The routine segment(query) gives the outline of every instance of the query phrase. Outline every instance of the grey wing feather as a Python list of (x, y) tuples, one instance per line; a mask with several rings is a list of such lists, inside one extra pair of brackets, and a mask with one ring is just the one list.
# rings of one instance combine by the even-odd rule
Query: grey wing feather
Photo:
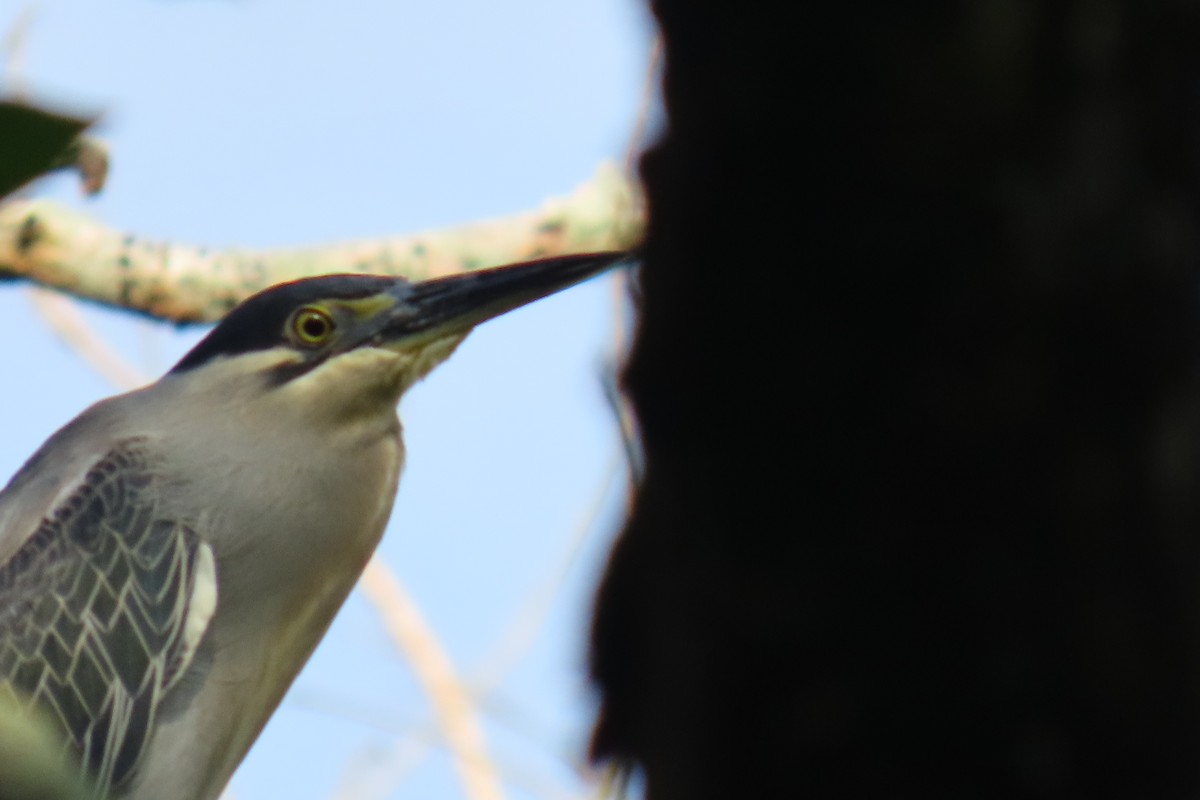
[(66, 740), (100, 788), (119, 787), (131, 779), (147, 747), (161, 699), (184, 673), (215, 607), (215, 572), (211, 549), (187, 524), (160, 513), (156, 499), (156, 480), (137, 439), (122, 444), (96, 463), (71, 495), (43, 520), (36, 532), (0, 568), (0, 690), (6, 685), (19, 700), (42, 707), (59, 724)]

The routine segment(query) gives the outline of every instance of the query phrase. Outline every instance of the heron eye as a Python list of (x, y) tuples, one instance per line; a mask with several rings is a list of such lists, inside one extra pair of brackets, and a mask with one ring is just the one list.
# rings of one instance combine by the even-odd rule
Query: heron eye
[(308, 346), (318, 346), (324, 344), (332, 335), (336, 326), (334, 321), (330, 314), (323, 309), (312, 307), (306, 307), (296, 313), (292, 320), (291, 328), (294, 338), (298, 343)]

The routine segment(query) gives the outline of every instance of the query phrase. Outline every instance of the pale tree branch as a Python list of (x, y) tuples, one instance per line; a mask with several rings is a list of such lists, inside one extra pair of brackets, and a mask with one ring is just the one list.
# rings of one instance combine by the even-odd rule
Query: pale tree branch
[(538, 209), (495, 220), (477, 222), (426, 233), (303, 248), (268, 250), (215, 250), (171, 243), (156, 243), (116, 231), (80, 213), (46, 201), (13, 200), (0, 206), (0, 275), (23, 278), (88, 299), (176, 322), (216, 322), (245, 297), (274, 283), (320, 274), (347, 272), (394, 275), (421, 280), (504, 263), (558, 254), (629, 248), (642, 230), (641, 211), (634, 184), (613, 165), (604, 163), (593, 178), (567, 196), (547, 201)]
[(28, 295), (35, 309), (49, 328), (70, 349), (94, 371), (114, 387), (123, 390), (136, 388), (149, 382), (150, 378), (134, 367), (107, 344), (87, 323), (76, 303), (71, 298), (38, 286), (31, 286), (28, 290)]
[[(465, 683), (455, 686), (465, 693), (463, 701), (470, 701), (484, 709), (499, 685), (532, 643), (566, 580), (568, 574), (577, 561), (592, 533), (598, 529), (598, 522), (620, 468), (620, 459), (613, 458), (590, 507), (564, 545), (561, 553), (543, 573), (542, 579), (532, 588), (488, 653), (471, 672)], [(386, 766), (373, 776), (373, 790), (368, 793), (358, 785), (360, 777), (354, 770), (347, 768), (342, 784), (334, 796), (338, 800), (361, 797), (382, 797), (390, 795), (433, 748), (437, 737), (426, 735), (432, 726), (425, 722), (408, 728), (408, 737), (397, 742), (390, 756), (384, 759)], [(413, 651), (414, 645), (401, 645), (406, 656)], [(358, 761), (364, 763), (372, 759), (363, 752)], [(540, 797), (550, 797), (553, 793), (548, 790), (538, 792)], [(436, 724), (444, 731), (444, 721)], [(380, 613), (388, 613), (377, 604)]]
[(556, 599), (560, 596), (567, 577), (579, 558), (592, 533), (599, 528), (598, 524), (611, 492), (613, 482), (621, 471), (619, 459), (613, 458), (597, 487), (592, 502), (572, 534), (563, 545), (562, 552), (542, 574), (542, 578), (534, 584), (488, 652), (471, 673), (470, 683), (474, 695), (482, 699), (495, 690), (533, 643)]
[[(471, 696), (482, 706), (533, 641), (590, 533), (594, 529), (612, 480), (620, 470), (615, 462), (606, 472), (591, 509), (566, 546), (562, 556), (522, 603), (489, 653), (472, 672), (468, 688)], [(650, 119), (657, 101), (662, 60), (662, 38), (656, 37), (649, 52), (637, 114), (622, 163), (625, 185), (622, 191), (612, 193), (610, 212), (614, 220), (626, 220), (623, 227), (632, 236), (639, 236), (644, 222), (645, 208), (637, 177), (637, 163), (648, 135)], [(613, 322), (612, 359), (606, 367), (602, 382), (622, 436), (630, 481), (635, 483), (641, 474), (641, 457), (632, 406), (618, 384), (616, 362), (623, 361), (627, 347), (626, 333), (630, 286), (627, 274), (620, 272), (613, 276)], [(374, 776), (374, 796), (383, 796), (395, 788), (428, 754), (432, 741), (400, 741), (384, 769)], [(625, 788), (617, 785), (617, 777), (605, 771), (599, 778), (595, 798), (622, 796)], [(362, 790), (351, 785), (354, 770), (347, 770), (346, 778), (335, 796), (339, 798), (357, 797)], [(630, 246), (631, 240), (612, 245), (618, 247)], [(365, 763), (368, 755), (360, 754)]]
[(483, 730), (466, 687), (456, 676), (452, 663), (403, 587), (375, 557), (367, 566), (359, 584), (380, 614), (391, 639), (398, 645), (430, 699), (442, 734), (453, 753), (465, 795), (472, 800), (498, 800), (503, 797), (500, 780), (486, 753)]

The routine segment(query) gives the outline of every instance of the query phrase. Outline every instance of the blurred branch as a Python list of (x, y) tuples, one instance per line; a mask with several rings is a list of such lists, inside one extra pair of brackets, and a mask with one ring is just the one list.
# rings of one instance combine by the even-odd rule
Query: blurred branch
[(20, 95), (25, 87), (23, 79), (26, 49), (30, 30), (36, 15), (36, 7), (32, 3), (27, 5), (16, 15), (0, 43), (4, 50), (4, 77), (12, 92)]
[[(601, 379), (605, 394), (618, 424), (626, 456), (630, 484), (635, 487), (641, 480), (644, 464), (636, 418), (631, 401), (621, 385), (619, 375), (620, 365), (626, 360), (628, 351), (627, 329), (631, 327), (630, 316), (631, 299), (636, 301), (636, 277), (622, 270), (612, 280), (613, 337), (611, 361), (602, 369)], [(663, 48), (661, 35), (653, 40), (647, 61), (637, 115), (626, 149), (624, 160), (624, 172), (628, 181), (638, 186), (639, 159), (645, 148), (651, 116), (659, 94)], [(636, 214), (642, 219), (646, 214), (644, 193), (638, 192), (636, 196)]]
[(381, 615), (388, 634), (407, 660), (431, 701), (442, 733), (453, 754), (466, 796), (472, 800), (499, 800), (503, 795), (499, 778), (486, 754), (483, 729), (466, 688), (456, 675), (452, 663), (403, 587), (383, 562), (375, 556), (368, 564), (358, 584)]
[(36, 311), (51, 330), (90, 367), (110, 384), (122, 390), (128, 390), (147, 384), (150, 379), (130, 364), (115, 351), (87, 324), (78, 307), (69, 297), (37, 286), (29, 287), (29, 297)]
[(629, 796), (629, 786), (632, 776), (629, 770), (621, 768), (613, 763), (599, 769), (594, 791), (590, 800), (626, 800)]
[[(488, 653), (471, 672), (466, 684), (464, 701), (473, 701), (485, 709), (492, 705), (488, 702), (498, 686), (535, 639), (556, 597), (560, 594), (567, 575), (578, 559), (598, 521), (621, 465), (620, 458), (614, 456), (605, 472), (593, 501), (560, 554), (544, 572), (544, 577), (530, 591)], [(360, 769), (347, 769), (334, 798), (382, 797), (390, 795), (416, 766), (420, 764), (438, 742), (434, 727), (426, 721), (413, 722), (400, 728), (383, 726), (400, 738), (391, 756), (384, 757), (369, 781), (375, 788), (368, 794), (361, 787), (365, 777)], [(324, 710), (371, 725), (380, 725), (380, 721), (361, 714), (346, 714), (349, 704), (344, 701), (319, 706)], [(503, 720), (514, 730), (532, 739), (538, 738), (509, 717)], [(372, 761), (367, 752), (361, 752), (354, 760), (355, 765)], [(382, 615), (389, 612), (380, 605), (382, 599), (367, 593)], [(402, 644), (403, 652), (408, 656), (415, 645)], [(546, 797), (563, 792), (544, 790), (538, 796)], [(500, 771), (507, 776), (513, 771), (501, 763)], [(504, 716), (492, 707), (492, 717), (497, 718)], [(539, 781), (543, 788), (551, 785), (545, 781)]]
[[(637, 115), (627, 145), (623, 167), (625, 174), (631, 179), (635, 179), (638, 168), (638, 160), (645, 147), (645, 141), (649, 125), (650, 116), (654, 107), (658, 91), (662, 58), (662, 43), (661, 36), (656, 36), (652, 43), (643, 80)], [(639, 200), (644, 199), (639, 194)]]
[[(534, 641), (555, 598), (559, 595), (567, 573), (576, 561), (589, 534), (595, 526), (620, 465), (614, 462), (606, 472), (591, 507), (565, 547), (563, 553), (513, 615), (497, 642), (472, 672), (469, 697), (484, 703)], [(637, 116), (622, 162), (624, 191), (612, 193), (610, 213), (613, 220), (638, 221), (627, 228), (631, 237), (640, 235), (645, 209), (637, 176), (638, 159), (644, 147), (651, 115), (657, 95), (662, 57), (662, 39), (656, 36), (649, 53)], [(627, 300), (630, 289), (627, 276), (623, 272), (613, 277), (613, 358), (602, 374), (603, 386), (621, 432), (631, 482), (636, 482), (641, 473), (641, 457), (631, 404), (619, 385), (614, 364), (623, 359), (626, 352)], [(379, 797), (393, 790), (427, 754), (431, 741), (403, 741), (383, 773), (375, 776)], [(602, 782), (599, 797), (620, 796), (625, 789)], [(353, 796), (354, 790), (344, 781), (337, 798)], [(623, 247), (632, 244), (632, 240), (604, 245), (611, 247)]]
[[(435, 732), (426, 736), (398, 739), (388, 751), (361, 750), (346, 763), (339, 785), (332, 796), (332, 800), (382, 800), (396, 796), (394, 789), (407, 774), (424, 760), (432, 747), (440, 743)], [(563, 788), (549, 779), (513, 764), (500, 761), (498, 765), (505, 782), (521, 792), (541, 800), (587, 800), (591, 795)], [(409, 733), (397, 734), (408, 737)]]
[(596, 488), (596, 492), (587, 511), (564, 546), (561, 554), (543, 574), (543, 578), (533, 586), (496, 641), (481, 661), (471, 672), (470, 685), (475, 696), (484, 697), (495, 689), (528, 649), (541, 629), (556, 597), (560, 594), (568, 574), (577, 561), (591, 533), (595, 530), (614, 481), (620, 471), (620, 459), (613, 458)]
[(634, 186), (614, 165), (604, 163), (593, 178), (566, 197), (549, 200), (539, 209), (495, 220), (476, 222), (432, 232), (300, 249), (211, 251), (201, 247), (151, 242), (118, 232), (78, 212), (44, 201), (12, 201), (0, 206), (0, 275), (23, 278), (92, 300), (176, 322), (215, 322), (247, 296), (271, 284), (313, 275), (346, 272), (398, 275), (418, 280), (546, 255), (630, 247), (643, 229)]

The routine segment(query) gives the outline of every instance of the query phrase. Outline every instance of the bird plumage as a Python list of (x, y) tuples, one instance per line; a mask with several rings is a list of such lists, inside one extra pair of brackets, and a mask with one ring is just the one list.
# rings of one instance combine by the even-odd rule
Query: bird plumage
[(555, 259), (420, 284), (365, 275), (315, 278), (269, 289), (241, 305), (156, 384), (97, 403), (49, 439), (0, 493), (0, 691), (45, 712), (62, 734), (63, 752), (80, 763), (101, 792), (123, 800), (209, 800), (219, 793), (328, 627), (377, 544), (390, 515), (404, 456), (396, 405), (403, 391), (451, 354), (475, 324), (623, 262), (620, 253)]
[(130, 438), (104, 454), (0, 569), (0, 691), (8, 691), (16, 701), (27, 697), (49, 712), (67, 734), (66, 743), (81, 755), (88, 772), (102, 785), (121, 786), (129, 779), (144, 752), (163, 695), (173, 688), (189, 665), (215, 608), (215, 575), (212, 549), (186, 521), (161, 514), (156, 504), (156, 475), (144, 442)]
[[(127, 608), (116, 620), (175, 614), (180, 635), (157, 640), (159, 660), (172, 662), (143, 669), (143, 705), (127, 693), (135, 677), (108, 668), (90, 672), (92, 691), (127, 711), (111, 725), (101, 710), (90, 709), (65, 729), (88, 728), (106, 733), (70, 742), (94, 778), (132, 800), (215, 797), (328, 626), (379, 539), (388, 518), (403, 457), (395, 409), (402, 358), (380, 352), (351, 353), (337, 376), (313, 372), (295, 384), (262, 393), (259, 370), (239, 370), (232, 360), (218, 359), (186, 376), (168, 376), (153, 386), (99, 403), (55, 436), (53, 451), (104, 454), (87, 466), (74, 464), (61, 475), (46, 472), (47, 456), (36, 455), (0, 496), (0, 520), (36, 515), (7, 513), (34, 495), (45, 504), (34, 534), (5, 560), (3, 569), (28, 597), (59, 606), (45, 558), (34, 560), (47, 540), (79, 562), (85, 554), (65, 534), (103, 541), (107, 549), (91, 562), (108, 592), (82, 610), (81, 625), (91, 632), (75, 656), (76, 670), (88, 670), (97, 648), (114, 661), (148, 648), (111, 625), (109, 594), (123, 598)], [(199, 565), (191, 589), (140, 594), (136, 578), (111, 556), (151, 554), (127, 519), (133, 506), (160, 528), (178, 530), (176, 550), (193, 545), (200, 553), (184, 563)], [(297, 404), (296, 393), (337, 394), (356, 370), (393, 381), (393, 394), (354, 413), (314, 422)], [(1, 672), (0, 681), (43, 707), (47, 696)], [(227, 476), (201, 493), (194, 490), (195, 474)], [(0, 654), (14, 641), (16, 631), (0, 620)], [(304, 490), (275, 501), (280, 479)], [(210, 408), (214, 414), (179, 416), (173, 408)], [(152, 746), (161, 757), (138, 761), (138, 755)], [(270, 365), (279, 354), (249, 356)], [(15, 596), (0, 587), (0, 607)], [(119, 483), (130, 502), (117, 503)], [(65, 517), (74, 527), (48, 524)]]

